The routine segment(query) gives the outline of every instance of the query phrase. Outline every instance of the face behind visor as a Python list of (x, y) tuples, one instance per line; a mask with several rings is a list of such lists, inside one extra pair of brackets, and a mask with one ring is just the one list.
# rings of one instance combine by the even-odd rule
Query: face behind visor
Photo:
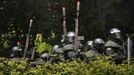
[(100, 38), (96, 38), (94, 41), (94, 50), (98, 53), (102, 55), (104, 55), (105, 51), (104, 52), (104, 47), (105, 41), (104, 40)]
[(120, 30), (116, 28), (112, 28), (110, 31), (111, 37), (114, 38), (120, 39), (121, 37), (121, 31)]
[(73, 32), (69, 32), (67, 36), (68, 43), (69, 42), (71, 43), (74, 42), (75, 33)]
[(87, 41), (87, 45), (91, 46), (92, 44), (93, 46), (93, 41)]
[(86, 46), (86, 50), (93, 50), (93, 41), (87, 41)]

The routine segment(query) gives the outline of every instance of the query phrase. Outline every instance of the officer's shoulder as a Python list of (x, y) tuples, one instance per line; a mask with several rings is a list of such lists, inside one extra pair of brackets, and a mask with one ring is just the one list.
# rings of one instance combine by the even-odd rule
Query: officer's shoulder
[(74, 44), (66, 44), (63, 48), (63, 50), (72, 50), (74, 48), (73, 45)]
[(110, 47), (108, 46), (113, 47), (120, 47), (120, 45), (118, 43), (111, 40), (108, 40), (105, 44), (104, 46), (106, 47)]

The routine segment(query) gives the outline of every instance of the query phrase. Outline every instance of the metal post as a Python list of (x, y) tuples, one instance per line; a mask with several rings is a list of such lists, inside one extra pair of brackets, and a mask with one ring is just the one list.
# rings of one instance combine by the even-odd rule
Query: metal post
[(131, 57), (131, 52), (132, 46), (132, 42), (130, 38), (131, 37), (128, 37), (127, 42), (127, 56), (128, 66), (129, 68)]

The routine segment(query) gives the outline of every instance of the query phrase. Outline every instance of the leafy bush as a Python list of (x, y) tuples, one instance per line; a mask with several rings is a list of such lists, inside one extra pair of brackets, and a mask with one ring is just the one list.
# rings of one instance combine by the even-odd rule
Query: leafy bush
[(9, 28), (8, 27), (8, 32), (2, 33), (0, 35), (0, 44), (3, 49), (7, 49), (11, 47), (12, 45), (16, 45), (16, 44), (12, 42), (15, 42), (22, 41), (24, 37), (23, 30), (19, 28), (17, 29), (16, 29), (13, 27)]
[(43, 38), (42, 39), (42, 34), (38, 34), (38, 38), (35, 42), (36, 48), (36, 52), (40, 53), (39, 54), (45, 51), (50, 52), (52, 47), (51, 46), (50, 44), (46, 43), (47, 42), (42, 40)]
[(41, 65), (35, 66), (37, 67), (32, 67), (27, 61), (27, 60), (22, 58), (22, 59), (19, 60), (21, 61), (16, 61), (9, 59), (4, 58), (0, 58), (0, 74), (5, 75), (132, 75), (134, 72), (134, 65), (132, 64), (130, 64), (129, 69), (127, 64), (121, 64), (117, 65), (111, 62), (112, 61), (107, 61), (110, 60), (104, 57), (97, 57), (96, 60), (91, 60), (90, 62), (86, 62), (78, 60), (69, 61), (65, 61), (58, 63), (45, 63)]

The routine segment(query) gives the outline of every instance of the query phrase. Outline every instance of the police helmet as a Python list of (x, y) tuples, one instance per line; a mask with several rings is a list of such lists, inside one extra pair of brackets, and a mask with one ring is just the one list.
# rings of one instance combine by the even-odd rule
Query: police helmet
[(67, 36), (67, 40), (65, 40), (69, 43), (75, 42), (74, 41), (75, 33), (73, 32), (68, 32)]
[(50, 55), (48, 53), (44, 53), (39, 56), (42, 58), (46, 58)]
[(110, 31), (111, 34), (118, 33), (122, 32), (117, 28), (112, 28)]
[(93, 45), (93, 41), (88, 41), (87, 44), (89, 45)]
[(75, 35), (75, 33), (71, 31), (72, 32), (68, 32), (67, 36), (70, 37), (74, 37)]
[(64, 35), (61, 35), (62, 39), (61, 40), (62, 44), (65, 40), (65, 39)]
[(59, 45), (54, 45), (53, 47), (53, 51), (56, 51), (59, 47)]
[(112, 28), (110, 31), (111, 37), (114, 38), (120, 39), (121, 37), (121, 31), (117, 28)]
[(21, 51), (22, 49), (17, 46), (16, 46), (12, 48), (12, 51)]
[(94, 40), (94, 44), (100, 45), (98, 44), (104, 44), (105, 43), (103, 39), (99, 38), (97, 38)]
[(93, 41), (91, 40), (89, 41), (87, 41), (86, 45), (85, 49), (86, 47), (86, 50), (93, 50)]

